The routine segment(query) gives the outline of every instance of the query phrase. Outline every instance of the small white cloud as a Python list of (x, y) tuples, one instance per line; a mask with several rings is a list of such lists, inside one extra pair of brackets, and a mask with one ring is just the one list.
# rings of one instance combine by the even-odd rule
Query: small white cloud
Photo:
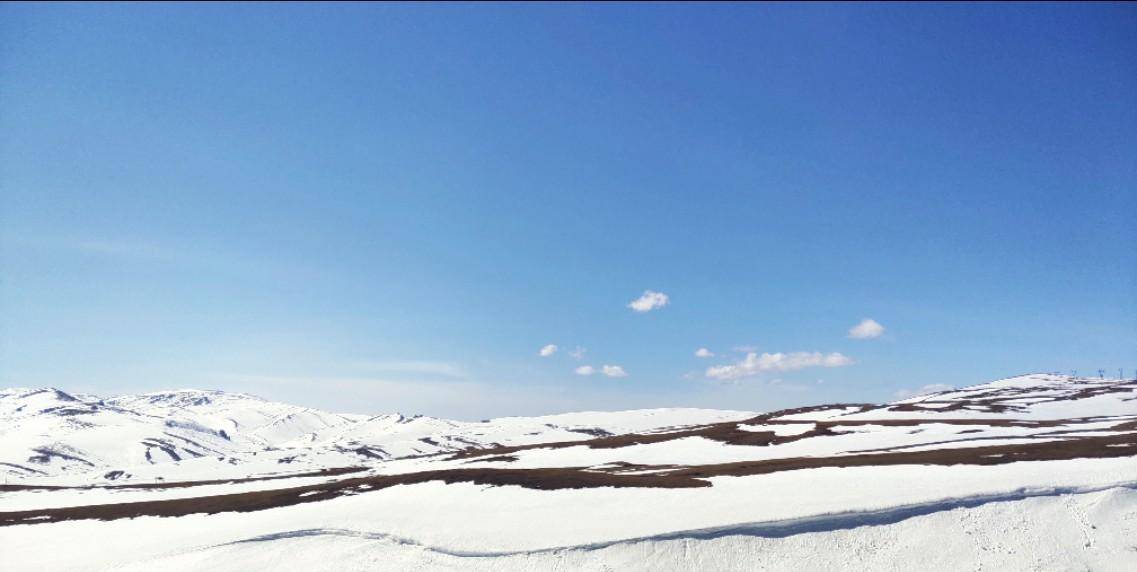
[(603, 365), (602, 368), (602, 373), (609, 377), (627, 377), (628, 375), (624, 369), (620, 366), (616, 365)]
[(857, 325), (849, 329), (848, 333), (848, 337), (854, 339), (871, 339), (879, 337), (885, 332), (885, 327), (871, 318), (865, 318)]
[(591, 375), (596, 371), (594, 367), (589, 365), (583, 365), (575, 368), (574, 372), (578, 375), (586, 376)]
[(588, 349), (578, 346), (572, 351), (568, 353), (569, 356), (578, 361), (582, 360)]
[(697, 357), (702, 358), (714, 357), (715, 354), (705, 347), (701, 347), (695, 351), (694, 355)]
[(553, 355), (557, 351), (558, 347), (554, 344), (549, 344), (542, 347), (539, 351), (539, 355), (542, 357), (548, 357)]
[(754, 376), (764, 372), (773, 371), (789, 371), (812, 367), (841, 367), (851, 365), (855, 362), (850, 358), (840, 353), (823, 354), (820, 352), (764, 353), (760, 355), (754, 352), (749, 352), (744, 359), (733, 364), (708, 367), (705, 373), (706, 377), (722, 380), (736, 379)]
[(925, 385), (915, 390), (901, 389), (894, 394), (897, 399), (905, 399), (913, 397), (946, 391), (954, 389), (952, 386), (940, 383)]
[(746, 353), (755, 352), (758, 350), (758, 346), (754, 345), (740, 345), (732, 347), (732, 351), (739, 353)]
[(669, 301), (669, 297), (663, 293), (650, 290), (646, 290), (642, 296), (631, 302), (626, 306), (637, 312), (644, 313), (668, 305)]

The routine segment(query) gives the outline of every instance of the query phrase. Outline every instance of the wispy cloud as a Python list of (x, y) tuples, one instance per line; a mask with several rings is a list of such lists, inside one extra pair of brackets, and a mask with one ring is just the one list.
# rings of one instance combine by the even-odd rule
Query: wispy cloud
[(547, 344), (540, 349), (538, 353), (542, 357), (549, 357), (556, 353), (558, 346), (554, 344)]
[(469, 378), (468, 373), (459, 366), (448, 362), (417, 360), (409, 361), (363, 361), (354, 363), (355, 368), (362, 371), (377, 372), (393, 374), (401, 374), (434, 376), (461, 379)]
[(559, 411), (566, 409), (565, 400), (573, 398), (545, 388), (540, 389), (523, 386), (506, 386), (475, 381), (437, 381), (380, 377), (354, 376), (288, 376), (215, 373), (210, 375), (208, 382), (231, 391), (246, 391), (265, 398), (306, 405), (344, 413), (375, 414), (397, 412), (408, 414), (420, 413), (449, 418), (478, 419), (499, 415), (514, 415), (522, 413)]
[(647, 290), (641, 296), (627, 305), (630, 308), (635, 312), (644, 313), (663, 307), (669, 304), (669, 298), (665, 293)]
[(594, 367), (589, 365), (583, 365), (575, 368), (574, 373), (578, 375), (586, 376), (591, 375), (596, 371)]
[(850, 358), (838, 352), (826, 354), (820, 352), (764, 353), (760, 355), (754, 352), (749, 352), (745, 358), (733, 364), (708, 367), (705, 373), (706, 377), (722, 380), (738, 379), (755, 376), (765, 372), (775, 371), (780, 372), (797, 370), (812, 367), (824, 367), (828, 368), (852, 365), (854, 361)]
[(171, 260), (177, 257), (173, 251), (147, 242), (127, 241), (84, 240), (73, 243), (74, 249), (89, 253), (112, 256), (161, 260)]
[(580, 346), (577, 346), (574, 350), (568, 353), (569, 356), (578, 361), (582, 360), (587, 351), (587, 349)]
[(11, 239), (4, 237), (7, 242), (31, 247), (96, 256), (144, 261), (172, 261), (191, 258), (184, 253), (150, 241), (135, 239), (29, 237), (15, 237)]
[(231, 249), (212, 249), (200, 242), (193, 244), (155, 240), (135, 237), (91, 236), (80, 237), (64, 236), (15, 236), (0, 235), (0, 239), (5, 243), (31, 249), (100, 259), (114, 264), (167, 265), (194, 269), (204, 272), (288, 273), (292, 279), (297, 279), (296, 272), (308, 272), (306, 267), (279, 263), (263, 256), (253, 257), (245, 256)]
[(621, 378), (628, 376), (627, 372), (619, 365), (604, 365), (601, 370), (603, 374), (609, 377)]
[(859, 323), (848, 330), (848, 337), (852, 339), (871, 339), (880, 337), (885, 331), (885, 327), (871, 318), (865, 318)]
[(894, 394), (895, 398), (900, 399), (905, 399), (954, 389), (951, 385), (939, 383), (929, 384), (916, 389), (901, 389)]
[(713, 357), (716, 355), (707, 348), (701, 347), (695, 351), (694, 356), (701, 358), (706, 358)]

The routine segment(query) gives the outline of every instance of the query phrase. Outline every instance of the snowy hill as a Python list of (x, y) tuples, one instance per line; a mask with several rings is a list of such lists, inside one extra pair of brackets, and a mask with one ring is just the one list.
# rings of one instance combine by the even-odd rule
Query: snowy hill
[[(1137, 560), (1137, 382), (1037, 374), (881, 404), (837, 404), (763, 413), (685, 409), (595, 412), (468, 423), (423, 417), (339, 415), (220, 392), (183, 391), (104, 399), (48, 389), (0, 391), (0, 459), (10, 476), (0, 495), (0, 544), (10, 548), (5, 570), (185, 569), (442, 570), (814, 570), (841, 566), (872, 570), (1043, 569), (1132, 570)], [(69, 551), (48, 550), (63, 541)]]
[(363, 465), (393, 459), (488, 447), (584, 440), (601, 436), (744, 418), (754, 413), (691, 409), (667, 409), (602, 413), (590, 412), (527, 418), (508, 418), (472, 423), (418, 416), (408, 417), (396, 413), (373, 416), (337, 414), (265, 400), (254, 396), (216, 391), (186, 390), (104, 398), (72, 395), (54, 388), (0, 390), (0, 473), (20, 479), (67, 476), (76, 482), (129, 481), (135, 478), (190, 478), (222, 472), (225, 478), (295, 472), (336, 466)]

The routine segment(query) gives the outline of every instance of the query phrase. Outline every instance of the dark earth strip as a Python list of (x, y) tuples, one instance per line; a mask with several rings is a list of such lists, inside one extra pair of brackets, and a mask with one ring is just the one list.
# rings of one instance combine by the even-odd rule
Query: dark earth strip
[(612, 474), (579, 468), (509, 469), (481, 468), (441, 470), (395, 475), (372, 475), (284, 489), (228, 494), (205, 497), (57, 508), (0, 513), (0, 526), (31, 524), (83, 519), (111, 520), (144, 516), (183, 516), (188, 514), (254, 511), (320, 501), (395, 486), (436, 481), (500, 486), (511, 485), (543, 490), (613, 487), (683, 488), (711, 486), (708, 477), (759, 475), (798, 469), (909, 465), (1000, 465), (1014, 462), (1126, 457), (1137, 454), (1137, 432), (1120, 435), (1087, 437), (1065, 441), (925, 451), (846, 455), (830, 457), (807, 457), (726, 463), (682, 468), (661, 467), (659, 471), (647, 474)]
[(198, 486), (224, 484), (230, 484), (308, 477), (335, 476), (365, 471), (368, 467), (336, 467), (301, 473), (295, 473), (257, 477), (248, 477), (227, 479), (149, 483), (73, 486), (0, 484), (0, 492), (7, 492), (39, 490), (88, 489), (141, 489), (150, 490), (184, 488)]

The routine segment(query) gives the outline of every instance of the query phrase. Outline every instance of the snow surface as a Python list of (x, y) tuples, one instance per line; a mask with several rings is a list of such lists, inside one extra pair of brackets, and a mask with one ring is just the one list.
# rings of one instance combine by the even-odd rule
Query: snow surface
[[(805, 468), (747, 476), (710, 476), (701, 488), (602, 487), (553, 490), (434, 481), (354, 492), (345, 496), (255, 511), (0, 526), (3, 570), (243, 570), (272, 568), (315, 570), (963, 570), (1137, 570), (1137, 450), (1128, 456), (992, 464), (908, 464)], [(208, 497), (337, 482), (347, 478), (459, 469), (566, 469), (625, 475), (665, 473), (676, 467), (713, 467), (719, 464), (1007, 445), (1049, 443), (1137, 432), (1137, 383), (1036, 374), (873, 406), (836, 406), (772, 414), (688, 409), (593, 412), (469, 423), (424, 417), (339, 415), (235, 394), (190, 390), (103, 399), (51, 390), (0, 390), (0, 462), (8, 463), (8, 484), (64, 487), (57, 489), (0, 488), (0, 512)], [(195, 481), (202, 483), (175, 488), (116, 488), (108, 485)], [(357, 467), (362, 471), (339, 476), (303, 474), (313, 469)], [(734, 441), (731, 429), (758, 441)], [(481, 456), (453, 452), (485, 449)]]
[(396, 414), (369, 416), (337, 414), (269, 401), (251, 395), (197, 390), (181, 390), (101, 399), (94, 396), (75, 396), (56, 389), (15, 389), (0, 390), (0, 474), (27, 482), (68, 484), (233, 478), (297, 472), (322, 468), (372, 464), (384, 460), (431, 455), (476, 447), (581, 441), (600, 435), (661, 430), (748, 418), (753, 412), (674, 408), (615, 412), (586, 412), (529, 418), (513, 417), (474, 423)]
[(695, 570), (711, 572), (835, 570), (872, 570), (902, 572), (917, 570), (1059, 570), (1129, 571), (1137, 567), (1137, 552), (1130, 547), (1137, 534), (1137, 493), (1124, 488), (1093, 493), (1042, 497), (933, 512), (888, 524), (840, 527), (832, 530), (805, 531), (797, 534), (762, 536), (741, 530), (733, 534), (647, 539), (554, 551), (526, 552), (494, 557), (460, 555), (432, 549), (398, 539), (343, 530), (326, 530), (249, 542), (227, 543), (132, 563), (118, 569), (125, 571), (188, 570), (241, 571), (260, 568), (326, 571), (400, 570), (407, 571), (538, 571), (557, 570), (649, 572), (663, 570)]

